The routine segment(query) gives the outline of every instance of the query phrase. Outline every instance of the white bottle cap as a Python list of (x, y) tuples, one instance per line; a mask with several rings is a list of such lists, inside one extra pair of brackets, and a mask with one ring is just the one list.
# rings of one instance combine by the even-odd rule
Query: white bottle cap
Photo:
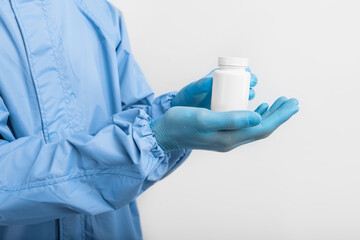
[(248, 60), (247, 58), (231, 57), (219, 57), (218, 60), (218, 65), (221, 66), (226, 66), (243, 67), (248, 67)]

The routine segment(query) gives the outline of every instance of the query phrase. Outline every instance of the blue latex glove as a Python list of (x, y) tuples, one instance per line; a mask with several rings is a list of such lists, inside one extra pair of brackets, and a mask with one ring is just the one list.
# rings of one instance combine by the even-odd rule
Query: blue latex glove
[[(198, 107), (210, 109), (211, 101), (212, 86), (213, 76), (213, 72), (217, 69), (215, 69), (201, 79), (193, 82), (183, 88), (178, 92), (176, 96), (172, 101), (172, 106), (181, 106)], [(253, 87), (255, 87), (258, 81), (257, 77), (251, 73), (250, 89), (249, 96), (249, 100), (252, 100), (255, 96), (255, 92)], [(250, 72), (249, 68), (245, 69)]]
[(270, 134), (299, 110), (298, 103), (296, 99), (287, 100), (287, 97), (280, 97), (269, 110), (266, 103), (261, 104), (254, 112), (248, 111), (215, 112), (204, 108), (184, 107), (175, 107), (171, 108), (162, 116), (150, 125), (160, 146), (165, 150), (186, 149), (203, 149), (224, 152), (229, 151), (243, 144), (258, 140), (269, 136)]

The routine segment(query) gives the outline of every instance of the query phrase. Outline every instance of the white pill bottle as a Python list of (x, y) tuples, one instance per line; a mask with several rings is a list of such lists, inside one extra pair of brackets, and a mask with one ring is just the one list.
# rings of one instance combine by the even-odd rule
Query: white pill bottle
[(213, 76), (212, 94), (211, 103), (211, 110), (220, 112), (229, 111), (248, 110), (249, 96), (250, 82), (251, 74), (245, 70), (248, 66), (248, 59), (244, 58), (232, 57), (219, 57), (218, 61), (219, 69), (215, 70)]

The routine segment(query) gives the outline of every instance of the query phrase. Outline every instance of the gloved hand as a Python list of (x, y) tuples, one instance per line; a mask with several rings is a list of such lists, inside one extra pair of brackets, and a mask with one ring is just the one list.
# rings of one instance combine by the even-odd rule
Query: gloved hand
[[(171, 103), (172, 106), (181, 106), (198, 107), (210, 109), (211, 101), (212, 86), (213, 76), (213, 72), (217, 69), (215, 69), (201, 79), (193, 82), (181, 89), (174, 98)], [(256, 76), (251, 73), (250, 89), (249, 96), (249, 100), (252, 100), (255, 96), (255, 92), (253, 89), (256, 85), (258, 81)], [(245, 69), (250, 72), (249, 68)]]
[(254, 112), (248, 111), (215, 112), (204, 108), (184, 107), (172, 107), (163, 115), (155, 121), (151, 123), (151, 127), (160, 146), (166, 151), (181, 149), (202, 149), (223, 152), (229, 151), (243, 144), (267, 137), (276, 129), (298, 111), (298, 101), (294, 99), (287, 100), (287, 97), (280, 97), (269, 110), (266, 103), (260, 105)]

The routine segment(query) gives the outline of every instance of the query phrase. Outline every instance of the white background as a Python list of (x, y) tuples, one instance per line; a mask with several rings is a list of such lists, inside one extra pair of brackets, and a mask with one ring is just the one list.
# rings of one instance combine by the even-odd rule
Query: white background
[(252, 72), (258, 76), (257, 97), (251, 104), (251, 110), (262, 102), (272, 103), (279, 96), (297, 97), (300, 102), (300, 112), (267, 139), (246, 145), (226, 154), (203, 151), (194, 151), (188, 160), (174, 173), (148, 190), (139, 198), (139, 202), (144, 238), (150, 240), (175, 239), (286, 239), (327, 239), (360, 239), (360, 156), (359, 152), (360, 116), (359, 102), (360, 80), (360, 2), (355, 0), (304, 0), (300, 1), (278, 0), (123, 0), (111, 0), (125, 15), (134, 54), (152, 87), (157, 94), (179, 89), (192, 81), (197, 80), (216, 66), (217, 56), (240, 56), (249, 58)]

